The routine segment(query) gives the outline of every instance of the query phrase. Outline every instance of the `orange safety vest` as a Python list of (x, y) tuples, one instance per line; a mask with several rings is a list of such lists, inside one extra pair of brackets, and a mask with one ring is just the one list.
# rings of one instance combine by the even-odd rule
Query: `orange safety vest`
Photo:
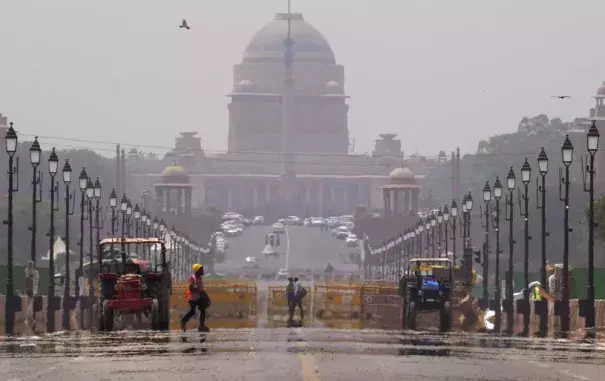
[[(199, 277), (194, 276), (196, 275), (191, 275), (188, 279), (186, 288), (185, 293), (185, 297), (186, 301), (198, 300), (200, 297), (200, 292), (203, 290), (203, 280), (201, 276)], [(192, 292), (190, 288), (190, 284), (194, 284), (196, 288), (199, 292)]]

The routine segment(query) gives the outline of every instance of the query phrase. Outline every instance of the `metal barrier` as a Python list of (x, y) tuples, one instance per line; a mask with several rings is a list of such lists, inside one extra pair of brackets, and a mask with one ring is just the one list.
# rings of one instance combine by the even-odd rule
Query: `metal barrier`
[(321, 321), (327, 322), (332, 321), (360, 321), (361, 316), (362, 290), (362, 285), (357, 283), (321, 283), (315, 285), (313, 296), (313, 313), (315, 318)]
[[(214, 279), (205, 281), (205, 289), (211, 301), (211, 305), (207, 312), (207, 325), (211, 328), (253, 328), (257, 326), (257, 288), (256, 283), (252, 281), (248, 282), (240, 280), (236, 282), (222, 279)], [(171, 311), (170, 328), (175, 330), (180, 328), (180, 319), (186, 314), (189, 309), (189, 305), (185, 298), (185, 292), (186, 286), (185, 282), (175, 282), (173, 285), (173, 291), (170, 305)], [(193, 319), (188, 323), (197, 327), (197, 323), (192, 323)]]
[(398, 286), (393, 282), (382, 282), (374, 285), (365, 283), (362, 288), (362, 312), (361, 319), (364, 328), (381, 329), (400, 329), (402, 326), (402, 299), (398, 294)]

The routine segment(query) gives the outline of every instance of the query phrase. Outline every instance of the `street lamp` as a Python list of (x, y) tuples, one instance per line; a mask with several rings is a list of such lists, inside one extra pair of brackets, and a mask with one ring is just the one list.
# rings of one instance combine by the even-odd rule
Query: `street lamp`
[(55, 177), (58, 170), (58, 159), (55, 148), (53, 147), (48, 160), (49, 169), (49, 173), (51, 177), (50, 198), (50, 209), (49, 256), (49, 281), (47, 299), (47, 332), (54, 332), (56, 327), (55, 320), (55, 311), (59, 308), (56, 304), (55, 289), (55, 277), (54, 254), (55, 224), (54, 224), (55, 211), (59, 210), (55, 206), (55, 195), (58, 186), (55, 182)]
[(516, 185), (516, 177), (512, 166), (511, 166), (507, 175), (507, 188), (509, 192), (506, 196), (505, 203), (507, 207), (505, 210), (505, 218), (509, 223), (509, 255), (508, 268), (506, 280), (506, 301), (505, 308), (507, 315), (507, 334), (512, 335), (514, 331), (514, 325), (515, 313), (514, 309), (513, 270), (513, 258), (514, 244), (515, 244), (513, 227), (514, 223), (514, 198), (513, 196)]
[(442, 210), (444, 225), (445, 245), (445, 249), (446, 257), (448, 257), (449, 245), (449, 235), (448, 226), (450, 218), (450, 212), (447, 205), (444, 205)]
[(42, 201), (42, 190), (40, 186), (40, 193), (38, 196), (38, 186), (41, 182), (42, 177), (41, 172), (37, 169), (40, 163), (41, 157), (41, 149), (38, 141), (38, 137), (35, 137), (35, 139), (29, 150), (30, 162), (33, 168), (32, 189), (32, 210), (31, 241), (31, 260), (35, 266), (36, 261), (37, 221), (37, 204)]
[[(130, 200), (128, 200), (126, 210), (126, 218), (127, 230), (126, 234), (130, 239), (131, 235), (132, 219), (131, 217), (133, 212), (133, 208)], [(130, 254), (130, 244), (127, 245), (128, 254)]]
[(124, 193), (122, 199), (121, 197), (120, 206), (120, 210), (122, 215), (121, 232), (121, 258), (124, 265), (126, 262), (126, 257), (125, 236), (125, 232), (126, 214), (128, 206), (129, 201), (128, 200), (125, 193)]
[[(546, 260), (546, 237), (548, 234), (546, 231), (546, 186), (545, 177), (548, 171), (548, 157), (543, 147), (542, 147), (537, 159), (540, 176), (540, 181), (537, 188), (537, 192), (541, 193), (541, 201), (537, 203), (537, 208), (541, 210), (541, 254), (540, 281), (543, 287), (547, 287)], [(548, 328), (548, 305), (546, 300), (543, 297), (540, 301), (534, 302), (538, 306), (537, 310), (540, 316), (539, 332), (541, 337), (546, 337)]]
[(5, 335), (12, 335), (14, 332), (14, 314), (17, 303), (21, 303), (20, 298), (14, 298), (13, 270), (13, 226), (14, 222), (13, 215), (13, 193), (18, 191), (18, 183), (15, 187), (14, 180), (14, 175), (18, 175), (18, 158), (16, 167), (14, 164), (14, 155), (17, 149), (18, 138), (11, 121), (5, 136), (5, 148), (9, 157), (8, 170), (9, 179), (8, 192), (8, 214), (6, 223), (8, 236), (7, 241), (7, 268), (6, 291), (5, 324)]
[(596, 173), (594, 165), (595, 155), (598, 149), (600, 133), (596, 125), (596, 121), (593, 120), (590, 128), (587, 134), (587, 148), (590, 157), (589, 164), (586, 169), (589, 176), (589, 185), (587, 189), (585, 182), (586, 175), (583, 176), (584, 180), (584, 190), (589, 192), (589, 230), (588, 253), (588, 268), (587, 291), (587, 308), (585, 320), (585, 325), (588, 337), (594, 338), (596, 321), (595, 316), (595, 298), (594, 275), (594, 230), (596, 226), (594, 219), (594, 178)]
[(452, 200), (452, 201), (450, 213), (452, 218), (452, 238), (453, 265), (456, 266), (456, 256), (457, 258), (456, 251), (456, 226), (458, 215), (458, 206), (455, 199)]
[(66, 160), (63, 167), (62, 171), (65, 188), (65, 253), (66, 251), (65, 260), (65, 274), (64, 283), (63, 304), (62, 325), (63, 329), (67, 331), (70, 330), (70, 312), (71, 308), (70, 297), (70, 287), (71, 283), (70, 274), (70, 262), (71, 258), (70, 245), (70, 216), (73, 215), (73, 207), (70, 207), (70, 201), (72, 197), (69, 189), (72, 178), (72, 169), (68, 160)]
[(112, 211), (111, 222), (111, 231), (112, 239), (115, 235), (115, 210), (117, 206), (117, 196), (114, 189), (113, 188), (109, 198), (109, 205)]
[(485, 213), (484, 211), (485, 222), (483, 226), (485, 227), (485, 234), (483, 252), (483, 263), (481, 263), (483, 270), (483, 278), (482, 282), (483, 290), (483, 309), (488, 309), (489, 305), (488, 279), (489, 273), (489, 254), (490, 248), (489, 244), (490, 210), (490, 204), (492, 195), (491, 188), (488, 181), (486, 181), (482, 191), (483, 199), (485, 206)]
[(84, 252), (84, 221), (88, 218), (85, 213), (86, 199), (86, 189), (88, 177), (87, 173), (84, 167), (83, 167), (78, 178), (78, 186), (81, 192), (80, 215), (80, 235), (79, 246), (80, 250), (79, 255), (79, 266), (75, 284), (75, 295), (79, 298), (80, 308), (80, 315), (79, 317), (80, 329), (84, 329), (84, 314), (85, 304), (83, 301), (80, 288), (80, 278), (83, 278)]
[(443, 214), (441, 208), (439, 208), (437, 215), (438, 235), (438, 245), (439, 257), (441, 257), (442, 253), (442, 234)]
[(103, 228), (105, 218), (100, 219), (100, 213), (102, 210), (100, 203), (102, 192), (102, 186), (100, 181), (98, 177), (97, 177), (94, 183), (93, 190), (94, 198), (96, 202), (95, 211), (95, 220), (96, 240), (95, 245), (97, 252), (98, 258), (101, 258), (102, 252), (101, 254), (101, 249), (99, 244), (100, 242), (100, 232)]
[(526, 157), (521, 169), (521, 179), (524, 186), (524, 192), (522, 198), (524, 202), (524, 209), (520, 211), (521, 216), (524, 217), (524, 278), (523, 301), (523, 335), (527, 336), (529, 333), (530, 318), (529, 295), (529, 238), (530, 240), (529, 231), (529, 217), (528, 209), (529, 205), (528, 188), (531, 177), (531, 167)]
[(416, 236), (418, 236), (417, 243), (417, 257), (421, 257), (423, 256), (422, 245), (422, 234), (424, 230), (424, 225), (421, 219), (418, 223), (418, 226), (415, 232), (413, 231), (414, 235), (415, 236), (411, 238), (416, 238)]
[[(573, 159), (573, 154), (574, 148), (567, 134), (561, 149), (562, 159), (565, 169), (565, 174), (559, 185), (560, 200), (564, 202), (565, 209), (564, 212), (564, 237), (563, 260), (563, 275), (561, 291), (562, 295), (561, 301), (562, 305), (561, 326), (561, 331), (564, 336), (570, 331), (570, 316), (569, 301), (570, 297), (569, 282), (569, 234), (570, 230), (569, 225), (569, 192), (570, 190), (569, 169)], [(565, 189), (563, 197), (561, 197), (561, 185), (565, 184)]]
[(496, 215), (493, 224), (496, 235), (496, 250), (495, 273), (495, 280), (494, 284), (495, 290), (495, 298), (496, 302), (495, 309), (495, 321), (494, 330), (496, 333), (500, 333), (501, 327), (501, 299), (500, 276), (500, 256), (501, 252), (500, 245), (500, 202), (502, 195), (502, 184), (497, 176), (493, 188), (493, 193), (495, 201)]
[[(137, 202), (133, 211), (134, 215), (135, 222), (135, 237), (138, 238), (139, 236), (139, 221), (141, 217), (141, 213)], [(139, 249), (139, 245), (135, 245), (135, 252), (138, 256)]]
[(431, 242), (432, 246), (431, 251), (432, 249), (432, 257), (435, 258), (436, 256), (436, 246), (435, 235), (436, 217), (434, 213), (430, 215)]
[(86, 184), (86, 191), (85, 189), (88, 205), (89, 236), (89, 251), (88, 258), (89, 262), (88, 275), (88, 314), (88, 318), (89, 328), (92, 329), (93, 325), (93, 312), (92, 303), (94, 295), (93, 270), (93, 252), (94, 248), (93, 243), (93, 221), (92, 214), (95, 209), (93, 202), (95, 195), (95, 188), (91, 177), (88, 177)]

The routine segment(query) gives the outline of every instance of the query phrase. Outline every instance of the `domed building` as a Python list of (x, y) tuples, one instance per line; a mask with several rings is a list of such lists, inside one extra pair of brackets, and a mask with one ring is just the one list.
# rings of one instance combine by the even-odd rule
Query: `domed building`
[[(325, 37), (299, 14), (290, 14), (293, 65), (292, 66), (293, 86), (291, 118), (292, 122), (291, 131), (288, 136), (291, 153), (330, 153), (347, 155), (349, 146), (349, 133), (347, 123), (348, 107), (344, 90), (344, 67), (337, 64), (333, 51)], [(233, 79), (234, 87), (230, 96), (228, 152), (255, 152), (282, 153), (284, 118), (283, 114), (285, 46), (284, 42), (288, 31), (288, 14), (278, 13), (275, 18), (255, 33), (245, 49), (241, 63), (235, 65)]]
[(407, 215), (412, 211), (418, 211), (418, 199), (421, 186), (419, 185), (415, 175), (409, 168), (400, 167), (393, 170), (389, 175), (387, 184), (382, 187), (383, 191), (384, 210), (386, 211), (386, 214), (396, 215), (400, 214)]
[(160, 177), (160, 182), (154, 185), (156, 199), (159, 203), (159, 207), (161, 211), (176, 214), (185, 214), (190, 215), (192, 207), (192, 186), (190, 183), (189, 176), (183, 167), (175, 163), (165, 168)]

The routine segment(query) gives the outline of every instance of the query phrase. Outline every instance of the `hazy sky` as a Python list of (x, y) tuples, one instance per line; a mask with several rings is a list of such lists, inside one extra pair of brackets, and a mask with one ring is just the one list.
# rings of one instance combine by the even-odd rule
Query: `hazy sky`
[[(378, 132), (398, 133), (407, 155), (415, 151), (434, 156), (440, 149), (451, 150), (458, 144), (465, 151), (474, 151), (478, 140), (495, 133), (515, 130), (521, 117), (545, 113), (567, 119), (586, 115), (594, 101), (590, 98), (605, 78), (602, 18), (605, 13), (605, 0), (293, 0), (293, 11), (304, 13), (305, 19), (325, 35), (346, 72), (346, 92), (350, 97), (349, 128), (359, 153), (370, 152)], [(228, 126), (227, 95), (232, 87), (232, 66), (241, 60), (242, 54), (253, 33), (286, 8), (286, 0), (0, 0), (0, 110), (24, 133), (170, 147), (179, 130), (199, 131), (205, 150), (226, 150)], [(44, 139), (43, 146), (83, 146), (87, 143)], [(184, 16), (193, 28), (188, 32), (177, 27)], [(549, 98), (555, 94), (568, 94), (576, 97), (565, 101)]]

